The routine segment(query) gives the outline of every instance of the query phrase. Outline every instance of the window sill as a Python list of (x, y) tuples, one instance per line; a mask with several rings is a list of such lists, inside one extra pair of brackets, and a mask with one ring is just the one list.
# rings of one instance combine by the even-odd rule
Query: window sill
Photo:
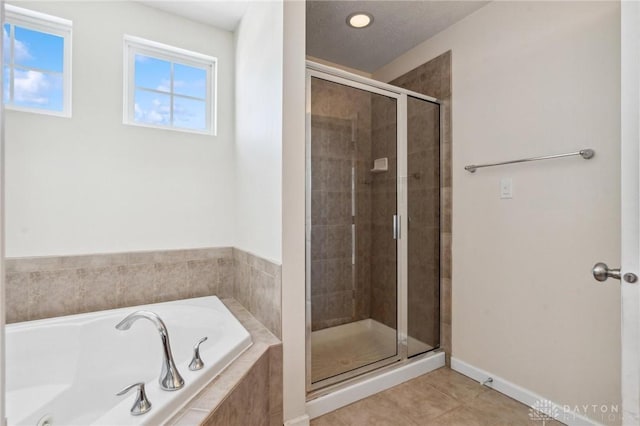
[(54, 111), (42, 109), (23, 107), (8, 104), (10, 105), (5, 104), (4, 109), (8, 111), (14, 111), (30, 113), (42, 115), (54, 116), (64, 118), (72, 118), (71, 111)]
[(218, 134), (213, 130), (199, 130), (178, 128), (174, 127), (162, 126), (150, 124), (134, 122), (126, 120), (122, 120), (124, 125), (162, 130), (184, 133), (195, 134), (206, 136), (215, 136)]

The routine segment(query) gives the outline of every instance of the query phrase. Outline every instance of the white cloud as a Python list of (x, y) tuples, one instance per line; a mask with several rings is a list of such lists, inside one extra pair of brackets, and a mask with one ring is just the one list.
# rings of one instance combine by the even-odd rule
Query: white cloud
[[(186, 81), (182, 80), (174, 80), (173, 85), (174, 93), (182, 94), (186, 94), (197, 97), (204, 96), (204, 91), (206, 87), (206, 82), (203, 80)], [(171, 93), (171, 82), (167, 79), (163, 79), (158, 86), (156, 86), (155, 90)]]
[[(28, 45), (23, 42), (19, 40), (15, 39), (14, 42), (14, 61), (19, 63), (33, 58), (29, 50)], [(3, 47), (5, 54), (5, 58), (8, 58), (8, 55), (10, 55), (10, 38), (6, 28), (3, 26)]]
[(196, 112), (183, 105), (177, 102), (174, 107), (174, 119), (182, 121), (189, 122), (191, 119), (196, 118), (197, 114)]
[[(171, 91), (170, 86), (171, 88), (171, 84), (169, 80), (163, 79), (160, 84), (156, 88), (156, 90), (160, 91), (169, 92)], [(174, 84), (175, 86), (175, 81)]]
[(32, 56), (26, 44), (18, 40), (14, 40), (14, 54), (16, 62), (21, 62), (27, 60), (32, 59)]
[[(160, 84), (156, 88), (156, 90), (167, 92), (171, 92), (171, 84), (170, 80), (164, 79), (163, 79)], [(174, 91), (175, 93), (176, 89), (185, 88), (189, 87), (191, 84), (181, 80), (174, 80), (173, 85)]]
[(137, 54), (135, 56), (135, 62), (138, 63), (144, 63), (148, 61), (149, 57), (143, 55)]
[(170, 114), (169, 106), (162, 103), (158, 98), (152, 100), (150, 107), (151, 108), (145, 109), (138, 103), (134, 103), (134, 112), (136, 121), (154, 124), (162, 124), (164, 125), (169, 124)]
[(174, 108), (174, 122), (177, 126), (194, 129), (204, 129), (206, 126), (204, 103), (190, 101), (180, 102), (177, 98)]
[(43, 73), (31, 70), (26, 71), (15, 69), (14, 72), (14, 101), (22, 103), (27, 102), (42, 105), (49, 103), (48, 92), (55, 86), (55, 82), (49, 77)]
[[(202, 129), (206, 124), (204, 102), (194, 101), (178, 96), (174, 97), (173, 114), (173, 124), (171, 121), (171, 114), (170, 97), (166, 95), (154, 93), (147, 91), (137, 91), (134, 106), (134, 118), (137, 122), (161, 125), (172, 125), (185, 128)], [(156, 90), (165, 90), (161, 85), (167, 82), (163, 82)], [(189, 84), (187, 83), (181, 82), (181, 84)]]

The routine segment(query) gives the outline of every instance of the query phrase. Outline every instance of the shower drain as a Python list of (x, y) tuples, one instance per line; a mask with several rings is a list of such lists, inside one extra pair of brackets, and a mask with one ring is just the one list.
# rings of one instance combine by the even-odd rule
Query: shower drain
[(53, 426), (54, 422), (53, 421), (53, 416), (52, 414), (48, 414), (46, 415), (45, 415), (37, 422), (37, 426)]

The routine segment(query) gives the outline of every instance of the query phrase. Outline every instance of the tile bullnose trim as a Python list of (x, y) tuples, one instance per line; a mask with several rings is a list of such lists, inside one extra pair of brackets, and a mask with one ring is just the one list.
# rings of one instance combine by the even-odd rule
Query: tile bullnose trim
[(54, 270), (100, 267), (149, 263), (165, 263), (195, 260), (202, 260), (232, 257), (233, 247), (212, 247), (177, 249), (128, 251), (120, 252), (96, 253), (55, 255), (45, 256), (27, 256), (5, 257), (6, 272), (34, 272)]
[(235, 254), (235, 252), (240, 252), (251, 257), (258, 258), (277, 266), (282, 266), (282, 264), (281, 260), (277, 260), (257, 254), (254, 252), (238, 247), (233, 246), (231, 248)]
[(485, 382), (489, 378), (493, 379), (486, 386), (528, 406), (570, 426), (602, 426), (600, 423), (573, 410), (564, 408), (567, 406), (552, 401), (528, 389), (522, 387), (503, 378), (474, 366), (454, 357), (451, 357), (451, 369), (481, 383)]

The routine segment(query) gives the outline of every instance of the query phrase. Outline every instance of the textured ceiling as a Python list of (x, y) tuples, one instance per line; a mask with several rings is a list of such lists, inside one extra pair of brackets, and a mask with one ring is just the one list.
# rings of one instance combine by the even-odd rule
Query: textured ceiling
[[(489, 2), (483, 1), (395, 1), (391, 0), (381, 1), (346, 1), (342, 0), (320, 1), (307, 1), (306, 11), (306, 53), (311, 56), (335, 63), (371, 73), (390, 62), (402, 54), (475, 11)], [(346, 25), (346, 17), (356, 11), (366, 11), (375, 17), (372, 25), (363, 29), (354, 29)]]

